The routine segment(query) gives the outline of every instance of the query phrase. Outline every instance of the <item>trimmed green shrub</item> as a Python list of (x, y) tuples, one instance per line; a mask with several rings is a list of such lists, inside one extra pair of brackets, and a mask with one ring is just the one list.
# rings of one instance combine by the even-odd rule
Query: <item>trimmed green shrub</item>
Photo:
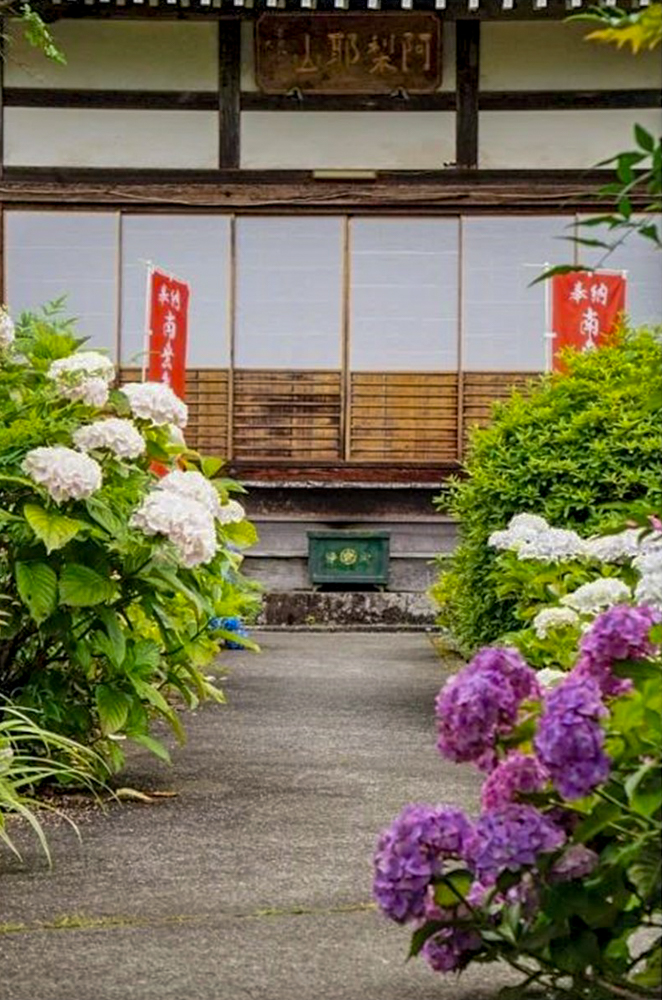
[(567, 374), (551, 374), (534, 379), (524, 391), (515, 391), (507, 402), (495, 405), (490, 427), (472, 431), (464, 476), (451, 479), (436, 502), (459, 519), (460, 542), (448, 570), (431, 590), (440, 607), (440, 624), (450, 629), (465, 653), (518, 627), (513, 597), (498, 594), (494, 565), (498, 553), (487, 545), (492, 531), (504, 528), (512, 516), (523, 511), (540, 514), (555, 526), (573, 528), (584, 536), (619, 525), (624, 515), (639, 505), (658, 510), (662, 497), (662, 348), (657, 331), (642, 329), (634, 331), (623, 330), (599, 351), (567, 354)]

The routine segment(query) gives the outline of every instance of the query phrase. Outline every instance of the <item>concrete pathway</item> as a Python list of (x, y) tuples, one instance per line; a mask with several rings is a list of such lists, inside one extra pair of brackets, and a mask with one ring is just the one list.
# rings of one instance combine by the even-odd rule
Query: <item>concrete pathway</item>
[(443, 763), (434, 749), (433, 698), (445, 676), (427, 638), (420, 634), (292, 634), (262, 634), (263, 654), (228, 653), (227, 706), (204, 708), (188, 719), (189, 745), (175, 752), (171, 770), (141, 752), (133, 755), (124, 783), (144, 790), (173, 789), (179, 794), (151, 805), (127, 804), (80, 812), (81, 845), (63, 824), (48, 820), (55, 865), (51, 872), (29, 845), (21, 866), (3, 850), (0, 857), (0, 1000), (425, 1000), (478, 1000), (494, 996), (507, 974), (490, 966), (468, 971), (461, 978), (436, 976), (420, 960), (404, 965), (409, 933), (384, 919), (371, 908), (371, 858), (377, 833), (410, 801), (449, 802), (475, 809), (478, 783), (472, 770)]

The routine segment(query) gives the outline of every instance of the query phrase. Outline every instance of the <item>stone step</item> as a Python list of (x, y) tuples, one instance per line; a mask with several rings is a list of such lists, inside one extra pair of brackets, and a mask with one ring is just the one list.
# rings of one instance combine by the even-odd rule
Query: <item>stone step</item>
[[(262, 556), (253, 554), (245, 558), (242, 569), (248, 577), (257, 581), (269, 592), (307, 591), (311, 590), (307, 556)], [(433, 583), (438, 573), (438, 567), (427, 557), (408, 554), (406, 555), (392, 555), (389, 564), (389, 576), (388, 591), (423, 592)]]
[(435, 622), (436, 610), (432, 603), (423, 593), (362, 592), (326, 592), (298, 591), (294, 592), (273, 592), (266, 595), (260, 622), (263, 626), (320, 626), (355, 627), (359, 626), (424, 628), (432, 626)]
[(242, 499), (251, 520), (264, 516), (289, 517), (318, 520), (325, 523), (336, 519), (358, 521), (380, 519), (442, 517), (437, 512), (434, 501), (435, 495), (439, 493), (439, 488), (422, 487), (414, 484), (408, 487), (369, 483), (360, 486), (356, 484), (329, 484), (324, 488), (312, 483), (259, 485), (247, 482), (248, 492)]
[(306, 557), (308, 553), (308, 541), (307, 532), (340, 529), (345, 530), (368, 531), (375, 530), (390, 532), (390, 552), (392, 556), (415, 556), (431, 558), (440, 553), (448, 554), (456, 547), (457, 537), (456, 525), (452, 522), (441, 522), (435, 519), (424, 522), (406, 520), (362, 521), (342, 522), (256, 519), (255, 523), (259, 537), (258, 543), (250, 549), (247, 557)]

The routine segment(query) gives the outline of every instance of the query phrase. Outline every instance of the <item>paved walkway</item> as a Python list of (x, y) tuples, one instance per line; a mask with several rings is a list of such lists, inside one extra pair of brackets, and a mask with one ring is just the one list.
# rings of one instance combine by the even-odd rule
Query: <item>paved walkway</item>
[(421, 960), (404, 965), (409, 934), (370, 909), (371, 860), (376, 834), (409, 800), (444, 801), (475, 807), (478, 780), (469, 769), (444, 764), (434, 750), (433, 697), (444, 676), (427, 638), (419, 634), (263, 634), (263, 654), (228, 653), (227, 707), (206, 707), (188, 720), (189, 744), (175, 753), (171, 771), (141, 752), (134, 755), (124, 783), (144, 789), (174, 789), (179, 795), (152, 805), (127, 804), (81, 814), (82, 844), (62, 825), (49, 822), (55, 865), (52, 872), (28, 849), (23, 867), (0, 853), (0, 1000), (411, 1000), (477, 1000), (494, 996), (505, 974), (488, 966), (466, 972), (461, 978), (435, 976)]

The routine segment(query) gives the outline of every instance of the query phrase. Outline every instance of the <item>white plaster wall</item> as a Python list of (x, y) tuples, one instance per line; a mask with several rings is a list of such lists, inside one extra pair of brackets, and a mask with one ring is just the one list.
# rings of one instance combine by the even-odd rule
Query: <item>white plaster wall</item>
[(257, 91), (257, 86), (255, 76), (255, 66), (254, 35), (255, 27), (253, 21), (243, 21), (241, 24), (241, 69), (240, 82), (241, 90), (250, 91)]
[(472, 371), (542, 371), (545, 367), (546, 288), (543, 282), (531, 287), (531, 283), (549, 262), (558, 262), (572, 255), (571, 245), (559, 239), (570, 234), (574, 216), (505, 216), (465, 217), (463, 223), (462, 333), (463, 341), (463, 369)]
[(437, 169), (455, 158), (455, 114), (451, 112), (306, 112), (246, 112), (241, 114), (241, 164), (242, 168), (271, 169), (277, 168), (288, 169)]
[[(244, 21), (241, 26), (241, 43), (242, 47), (241, 62), (241, 89), (247, 91), (254, 91), (258, 89), (255, 76), (254, 22)], [(453, 91), (455, 87), (456, 60), (455, 29), (454, 23), (442, 24), (442, 81), (439, 90), (444, 91)]]
[(187, 367), (227, 368), (229, 364), (230, 236), (230, 217), (217, 215), (132, 215), (123, 217), (121, 235), (122, 263), (122, 290), (121, 354), (123, 365), (143, 364), (147, 261), (190, 284), (191, 291), (188, 330)]
[(455, 370), (457, 365), (458, 285), (459, 224), (457, 219), (394, 218), (390, 219), (355, 219), (351, 220), (350, 295), (350, 368), (354, 371), (418, 371)]
[(218, 161), (218, 115), (213, 112), (23, 108), (6, 108), (4, 115), (5, 166), (51, 166), (169, 168), (216, 168)]
[(479, 116), (479, 167), (484, 168), (590, 168), (622, 149), (634, 148), (633, 127), (637, 121), (655, 135), (659, 134), (662, 123), (662, 113), (658, 110), (639, 110), (631, 110), (482, 112)]
[(23, 310), (37, 311), (42, 305), (66, 295), (65, 315), (77, 317), (76, 334), (89, 338), (86, 347), (105, 350), (116, 361), (117, 294), (116, 285), (118, 217), (112, 213), (10, 211), (5, 211), (5, 278), (6, 300), (12, 313), (17, 316)]
[(5, 70), (5, 85), (9, 87), (32, 87), (89, 89), (216, 90), (218, 79), (218, 50), (216, 25), (210, 22), (90, 20), (58, 20), (51, 29), (58, 44), (66, 56), (67, 64), (63, 66), (53, 63), (26, 42), (17, 28), (13, 28)]
[(659, 57), (659, 51), (642, 53), (635, 57), (627, 50), (585, 41), (591, 25), (556, 22), (486, 22), (481, 24), (481, 66), (480, 87), (485, 90), (537, 90), (556, 89), (573, 90), (651, 88), (662, 86), (662, 62)]

